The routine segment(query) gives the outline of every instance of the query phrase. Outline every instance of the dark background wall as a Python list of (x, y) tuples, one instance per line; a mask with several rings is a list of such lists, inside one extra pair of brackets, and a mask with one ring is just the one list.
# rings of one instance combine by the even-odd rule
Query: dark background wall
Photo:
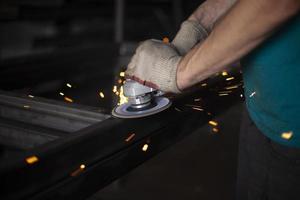
[[(119, 1), (107, 0), (46, 0), (42, 1), (34, 0), (2, 0), (0, 4), (0, 25), (1, 33), (0, 38), (1, 58), (3, 59), (33, 53), (49, 51), (52, 48), (62, 48), (68, 47), (77, 48), (83, 45), (95, 45), (108, 42), (115, 43), (115, 21), (117, 14), (116, 7)], [(124, 34), (123, 41), (138, 41), (150, 38), (160, 38), (166, 36), (172, 37), (179, 26), (180, 22), (190, 14), (202, 1), (192, 0), (185, 1), (175, 0), (144, 0), (140, 1), (136, 0), (128, 0), (124, 2), (124, 26)]]
[[(199, 5), (201, 1), (191, 0), (186, 1), (176, 0), (96, 0), (0, 0), (0, 89), (13, 91), (22, 94), (39, 96), (59, 100), (65, 100), (59, 93), (63, 92), (73, 98), (76, 103), (111, 108), (114, 101), (111, 90), (120, 71), (124, 69), (134, 51), (135, 47), (139, 41), (151, 38), (161, 39), (166, 36), (172, 38), (183, 20)], [(98, 94), (101, 89), (107, 97), (99, 102)], [(65, 87), (66, 83), (72, 83), (73, 89)]]

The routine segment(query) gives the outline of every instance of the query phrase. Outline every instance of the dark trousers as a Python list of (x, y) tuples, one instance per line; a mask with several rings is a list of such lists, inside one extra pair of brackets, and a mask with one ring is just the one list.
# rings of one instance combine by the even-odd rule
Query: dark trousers
[(237, 200), (300, 200), (300, 148), (292, 148), (278, 144), (263, 135), (257, 128), (250, 118), (247, 112), (245, 112), (243, 118), (240, 135), (239, 150), (238, 174), (237, 187)]

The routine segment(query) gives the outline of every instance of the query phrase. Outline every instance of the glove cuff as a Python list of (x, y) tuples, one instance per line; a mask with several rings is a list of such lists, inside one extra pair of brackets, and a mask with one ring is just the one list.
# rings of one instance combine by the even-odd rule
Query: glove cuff
[(170, 59), (169, 62), (168, 66), (170, 66), (169, 70), (164, 74), (164, 75), (166, 79), (165, 85), (162, 85), (161, 88), (164, 91), (170, 91), (170, 92), (178, 94), (181, 93), (177, 85), (177, 73), (178, 65), (182, 57), (181, 56), (177, 56)]
[(201, 41), (202, 41), (208, 36), (208, 32), (206, 30), (199, 22), (192, 20), (185, 20), (181, 25), (180, 29), (173, 40), (172, 43), (177, 49), (179, 51), (180, 55), (185, 55), (193, 46)]

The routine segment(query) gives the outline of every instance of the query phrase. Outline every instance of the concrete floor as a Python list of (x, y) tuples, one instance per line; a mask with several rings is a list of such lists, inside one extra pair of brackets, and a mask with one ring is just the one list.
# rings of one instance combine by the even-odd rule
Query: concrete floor
[(217, 133), (213, 133), (208, 125), (201, 128), (183, 140), (164, 151), (152, 159), (144, 163), (129, 173), (93, 195), (89, 200), (151, 200), (161, 200), (165, 199), (180, 200), (186, 199), (191, 200), (232, 200), (235, 196), (235, 187), (237, 163), (237, 158), (238, 136), (241, 117), (241, 113), (244, 108), (242, 103), (239, 103), (215, 119), (219, 124), (220, 131)]

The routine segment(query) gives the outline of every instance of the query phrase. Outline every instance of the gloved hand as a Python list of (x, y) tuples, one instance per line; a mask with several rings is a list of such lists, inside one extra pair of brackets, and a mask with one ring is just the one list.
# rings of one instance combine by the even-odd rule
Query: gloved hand
[(144, 85), (167, 92), (180, 93), (177, 84), (177, 68), (182, 55), (184, 55), (196, 44), (206, 38), (208, 34), (201, 24), (195, 21), (189, 20), (183, 22), (180, 29), (171, 44), (166, 44), (161, 41), (157, 40), (147, 40), (142, 43), (137, 49), (134, 56), (132, 58), (125, 73), (126, 77), (136, 81)]
[(206, 30), (199, 22), (192, 20), (185, 20), (181, 25), (180, 29), (173, 40), (172, 43), (177, 49), (178, 50), (180, 55), (184, 55), (192, 48), (198, 43), (202, 41), (208, 36), (208, 32)]
[(150, 39), (143, 42), (139, 45), (127, 68), (125, 72), (126, 78), (134, 80), (142, 84), (165, 92), (180, 93), (180, 91), (177, 86), (176, 76), (177, 74), (177, 68), (178, 64), (182, 57), (179, 54), (176, 48), (172, 44), (168, 43), (163, 43), (162, 41)]

